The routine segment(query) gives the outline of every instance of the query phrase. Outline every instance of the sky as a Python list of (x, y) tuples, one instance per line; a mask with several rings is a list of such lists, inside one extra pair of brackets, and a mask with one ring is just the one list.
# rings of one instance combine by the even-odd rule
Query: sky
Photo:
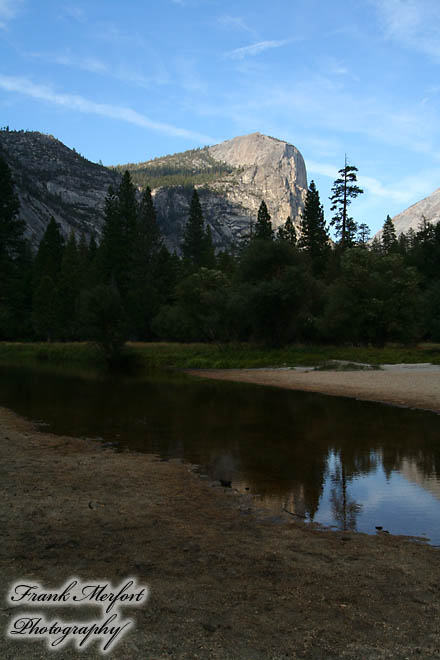
[(331, 217), (328, 195), (347, 154), (348, 163), (358, 168), (358, 181), (365, 191), (350, 206), (355, 221), (368, 224), (373, 233), (382, 227), (388, 213), (393, 216), (440, 187), (440, 0), (147, 0), (0, 0), (0, 125), (51, 134), (90, 160), (110, 165), (140, 161), (218, 142), (257, 131), (295, 144), (305, 159), (309, 182), (314, 179), (329, 221)]

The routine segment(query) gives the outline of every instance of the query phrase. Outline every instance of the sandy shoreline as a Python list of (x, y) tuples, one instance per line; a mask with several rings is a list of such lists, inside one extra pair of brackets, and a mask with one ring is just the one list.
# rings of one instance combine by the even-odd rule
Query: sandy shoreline
[(440, 366), (424, 364), (422, 365), (385, 365), (379, 370), (338, 371), (334, 370), (324, 371), (313, 370), (313, 368), (272, 368), (250, 369), (209, 369), (187, 370), (189, 374), (201, 377), (251, 383), (319, 393), (382, 402), (394, 405), (422, 409), (440, 413)]
[[(2, 542), (0, 546), (1, 622), (5, 633), (17, 611), (4, 601), (11, 582), (24, 580), (55, 588), (72, 576), (94, 583), (107, 580), (116, 585), (130, 576), (152, 589), (148, 603), (137, 610), (124, 610), (124, 615), (134, 617), (137, 627), (123, 638), (109, 657), (124, 660), (136, 658), (206, 660), (363, 659), (437, 658), (440, 641), (438, 622), (440, 611), (440, 550), (390, 535), (369, 536), (347, 532), (323, 532), (293, 521), (288, 515), (275, 516), (261, 509), (251, 495), (243, 497), (197, 476), (187, 465), (133, 452), (117, 453), (94, 441), (38, 432), (32, 424), (0, 408), (0, 474)], [(0, 658), (7, 660), (31, 660), (52, 657), (42, 641), (14, 641), (4, 634), (0, 642)], [(53, 658), (100, 658), (96, 643), (80, 655), (69, 645)], [(46, 616), (66, 620), (80, 617), (78, 610), (51, 608)], [(87, 618), (100, 616), (95, 607)]]

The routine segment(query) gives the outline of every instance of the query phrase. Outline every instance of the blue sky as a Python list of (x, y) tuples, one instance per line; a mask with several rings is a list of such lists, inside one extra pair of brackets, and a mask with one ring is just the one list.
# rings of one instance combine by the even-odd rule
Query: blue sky
[(394, 215), (440, 187), (440, 1), (431, 0), (224, 0), (0, 0), (0, 125), (50, 133), (91, 160), (112, 164), (142, 161), (258, 131), (294, 143), (305, 159), (309, 181), (314, 178), (330, 220), (328, 196), (338, 169), (344, 165), (344, 154), (359, 170), (359, 180), (365, 191), (350, 207), (356, 221), (368, 223), (374, 233), (382, 226), (387, 214)]

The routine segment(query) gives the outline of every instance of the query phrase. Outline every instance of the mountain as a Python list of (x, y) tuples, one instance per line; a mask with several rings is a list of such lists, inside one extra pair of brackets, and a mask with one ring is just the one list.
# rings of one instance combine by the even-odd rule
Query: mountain
[(423, 218), (435, 224), (440, 221), (440, 188), (427, 197), (416, 203), (394, 217), (393, 220), (397, 235), (406, 232), (410, 229), (417, 231)]
[(52, 215), (60, 225), (63, 233), (67, 237), (71, 230), (78, 234), (84, 233), (87, 237), (94, 233), (99, 236), (104, 217), (104, 203), (109, 185), (118, 185), (120, 177), (116, 172), (87, 160), (52, 136), (30, 131), (9, 131), (1, 130), (0, 135), (0, 150), (11, 169), (20, 203), (20, 217), (26, 222), (26, 234), (34, 245), (38, 244)]
[(161, 228), (170, 247), (177, 248), (181, 242), (188, 212), (193, 186), (197, 187), (205, 219), (210, 224), (214, 243), (218, 246), (225, 246), (249, 233), (250, 223), (255, 221), (261, 201), (265, 200), (275, 228), (283, 224), (289, 215), (298, 227), (307, 191), (307, 177), (303, 157), (292, 144), (257, 133), (234, 138), (213, 146), (172, 155), (135, 165), (131, 164), (117, 166), (119, 171), (129, 169), (135, 183), (141, 187), (149, 185), (152, 190)]
[(26, 223), (28, 235), (35, 245), (40, 239), (49, 219), (53, 215), (67, 236), (71, 230), (89, 236), (94, 232), (99, 240), (104, 214), (104, 204), (109, 185), (117, 186), (122, 172), (127, 168), (139, 190), (148, 184), (152, 190), (160, 226), (170, 249), (179, 249), (188, 215), (190, 200), (194, 186), (198, 189), (205, 220), (210, 224), (214, 242), (217, 247), (225, 247), (249, 232), (251, 222), (255, 222), (261, 201), (265, 200), (275, 228), (284, 223), (289, 215), (297, 226), (307, 191), (306, 169), (300, 153), (292, 144), (257, 133), (235, 138), (216, 145), (166, 156), (142, 163), (121, 165), (109, 168), (90, 162), (52, 136), (34, 132), (2, 130), (0, 134), (0, 149), (11, 168), (21, 206), (20, 215)]

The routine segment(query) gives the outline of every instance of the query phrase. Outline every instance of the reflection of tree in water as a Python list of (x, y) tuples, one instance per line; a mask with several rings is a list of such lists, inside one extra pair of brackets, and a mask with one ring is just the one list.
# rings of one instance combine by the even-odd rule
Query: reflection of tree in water
[(212, 468), (213, 479), (242, 480), (251, 492), (276, 499), (291, 512), (313, 520), (321, 504), (326, 476), (333, 473), (331, 500), (335, 518), (342, 527), (355, 526), (358, 510), (346, 492), (352, 480), (375, 471), (381, 462), (386, 476), (411, 465), (413, 480), (420, 484), (427, 478), (440, 480), (440, 416), (348, 399), (233, 383), (191, 379), (184, 375), (162, 372), (126, 377), (107, 376), (90, 372), (40, 366), (36, 368), (0, 367), (0, 401), (23, 415), (50, 423), (54, 432), (115, 440), (124, 447), (181, 459)]
[(332, 487), (330, 497), (330, 501), (333, 514), (335, 520), (339, 525), (342, 530), (355, 530), (357, 525), (357, 515), (362, 511), (362, 505), (358, 504), (348, 493), (348, 485), (351, 479), (347, 477), (345, 465), (340, 455), (336, 458), (334, 454), (333, 459), (338, 461), (331, 475)]

